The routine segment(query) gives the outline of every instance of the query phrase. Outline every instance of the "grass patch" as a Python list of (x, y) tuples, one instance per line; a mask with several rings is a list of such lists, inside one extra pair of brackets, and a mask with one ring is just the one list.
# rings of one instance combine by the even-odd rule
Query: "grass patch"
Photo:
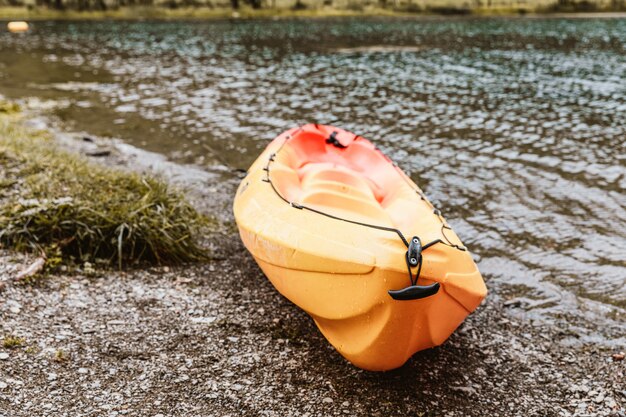
[(472, 14), (472, 10), (468, 8), (464, 7), (446, 6), (433, 6), (426, 9), (431, 13), (435, 14), (448, 16), (461, 15), (468, 15)]
[(5, 336), (2, 343), (2, 346), (7, 349), (12, 349), (17, 348), (24, 345), (26, 339), (14, 336)]
[(177, 264), (208, 259), (208, 255), (198, 242), (198, 237), (211, 226), (211, 221), (195, 211), (180, 193), (170, 188), (166, 183), (151, 177), (115, 170), (91, 163), (80, 156), (56, 149), (55, 141), (45, 132), (37, 132), (24, 128), (19, 121), (20, 114), (9, 115), (0, 113), (0, 187), (0, 244), (17, 250), (44, 253), (49, 267), (79, 263), (108, 264), (120, 268), (143, 264)]
[(538, 3), (519, 3), (519, 7), (498, 5), (490, 7), (475, 5), (470, 6), (462, 2), (453, 2), (445, 6), (440, 2), (413, 4), (394, 6), (387, 2), (375, 5), (349, 0), (344, 7), (334, 7), (326, 0), (323, 7), (309, 6), (301, 1), (296, 1), (292, 7), (269, 8), (257, 9), (248, 5), (243, 5), (237, 10), (227, 7), (212, 7), (185, 5), (173, 7), (171, 3), (167, 2), (161, 5), (125, 6), (103, 10), (75, 10), (70, 8), (61, 10), (40, 6), (27, 7), (21, 6), (8, 6), (0, 7), (0, 19), (13, 20), (105, 20), (109, 19), (122, 20), (182, 20), (247, 19), (365, 17), (413, 17), (417, 15), (452, 15), (509, 16), (531, 13), (538, 14), (599, 12), (608, 14), (626, 11), (624, 0), (615, 0), (608, 4), (585, 0), (580, 0), (581, 5), (572, 5), (574, 0), (560, 0), (552, 5), (544, 0)]
[(25, 353), (34, 355), (35, 354), (39, 353), (40, 350), (38, 346), (33, 345), (26, 347), (25, 352)]
[(586, 0), (578, 1), (564, 0), (560, 0), (547, 8), (547, 12), (557, 13), (561, 12), (561, 13), (594, 12), (600, 11), (597, 4)]
[(78, 10), (70, 8), (61, 10), (42, 6), (0, 6), (0, 19), (11, 20), (105, 20), (109, 19), (122, 20), (182, 20), (247, 19), (365, 17), (413, 17), (417, 15), (452, 15), (509, 16), (531, 13), (537, 14), (572, 13), (606, 13), (609, 17), (613, 13), (626, 12), (626, 0), (613, 0), (607, 4), (593, 0), (558, 0), (553, 5), (547, 0), (531, 3), (512, 3), (508, 6), (504, 5), (485, 6), (477, 4), (469, 5), (465, 2), (451, 2), (443, 5), (440, 1), (432, 2), (427, 1), (419, 4), (394, 5), (389, 1), (371, 4), (350, 0), (342, 7), (335, 6), (328, 0), (323, 1), (324, 6), (320, 7), (306, 4), (298, 0), (291, 7), (263, 8), (255, 8), (243, 3), (237, 11), (229, 7), (213, 6), (202, 6), (189, 4), (177, 5), (169, 1), (158, 5), (143, 5), (124, 6), (99, 10)]
[(56, 362), (61, 363), (66, 362), (69, 358), (67, 354), (64, 350), (60, 349), (59, 349), (55, 352), (53, 360)]
[(195, 7), (185, 6), (174, 8), (159, 6), (128, 6), (105, 10), (87, 10), (83, 11), (71, 10), (59, 10), (43, 7), (0, 7), (0, 19), (7, 19), (46, 20), (50, 19), (67, 20), (96, 20), (109, 19), (132, 20), (152, 19), (161, 20), (173, 20), (180, 19), (203, 20), (241, 18), (241, 19), (268, 18), (329, 17), (393, 15), (398, 14), (389, 9), (371, 8), (357, 11), (348, 9), (328, 8), (308, 8), (304, 3), (297, 1), (293, 7), (256, 9), (247, 5), (242, 5), (237, 11), (227, 7)]
[(18, 113), (20, 112), (20, 108), (18, 104), (16, 103), (4, 101), (0, 101), (0, 114), (13, 114)]

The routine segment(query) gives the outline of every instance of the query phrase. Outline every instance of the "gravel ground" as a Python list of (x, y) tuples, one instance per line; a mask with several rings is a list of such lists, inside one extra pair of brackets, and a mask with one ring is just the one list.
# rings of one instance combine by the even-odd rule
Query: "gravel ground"
[(162, 268), (125, 273), (113, 272), (50, 277), (37, 286), (18, 285), (9, 279), (22, 259), (6, 253), (1, 256), (3, 284), (0, 309), (0, 333), (25, 338), (23, 345), (12, 349), (0, 348), (0, 413), (3, 417), (49, 415), (204, 415), (536, 415), (623, 415), (624, 387), (624, 361), (615, 361), (609, 352), (588, 347), (569, 350), (554, 342), (561, 336), (551, 328), (541, 329), (522, 321), (505, 318), (502, 304), (492, 297), (443, 346), (416, 354), (404, 368), (386, 373), (372, 373), (353, 368), (324, 340), (308, 316), (277, 294), (236, 239), (222, 239), (220, 260), (207, 265), (176, 269)]
[[(625, 416), (624, 362), (618, 352), (592, 343), (571, 347), (561, 342), (572, 336), (567, 327), (547, 327), (508, 311), (512, 309), (493, 290), (481, 308), (469, 317), (443, 346), (418, 353), (401, 369), (384, 373), (365, 372), (350, 365), (326, 342), (307, 315), (277, 293), (246, 252), (229, 222), (232, 182), (220, 182), (220, 172), (186, 175), (187, 170), (152, 160), (139, 151), (123, 151), (114, 141), (84, 140), (77, 135), (59, 134), (59, 142), (87, 154), (93, 147), (112, 151), (94, 153), (109, 163), (149, 170), (159, 165), (159, 172), (190, 188), (190, 195), (202, 210), (218, 210), (226, 227), (208, 240), (217, 259), (208, 264), (177, 268), (158, 268), (125, 272), (87, 270), (52, 276), (29, 286), (15, 281), (14, 276), (32, 260), (25, 256), (0, 249), (0, 334), (4, 341), (0, 348), (0, 417), (27, 416), (127, 415), (152, 416), (360, 415), (369, 416), (407, 415), (466, 416), (501, 415)], [(15, 346), (9, 346), (7, 335), (22, 338)]]

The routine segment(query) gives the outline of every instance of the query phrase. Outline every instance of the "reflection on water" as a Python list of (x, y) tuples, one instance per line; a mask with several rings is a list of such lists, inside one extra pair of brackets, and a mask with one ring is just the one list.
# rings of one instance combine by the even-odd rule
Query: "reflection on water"
[(96, 134), (116, 136), (176, 160), (207, 166), (223, 163), (232, 168), (246, 168), (270, 139), (285, 129), (305, 121), (332, 122), (370, 138), (421, 184), (480, 260), (479, 265), (495, 294), (511, 300), (511, 311), (558, 325), (566, 321), (588, 340), (595, 340), (596, 325), (601, 322), (605, 338), (620, 334), (626, 297), (626, 20), (427, 20), (210, 22), (202, 23), (39, 23), (28, 36), (0, 35), (0, 92), (12, 96), (32, 95), (61, 101), (57, 114), (76, 127)]

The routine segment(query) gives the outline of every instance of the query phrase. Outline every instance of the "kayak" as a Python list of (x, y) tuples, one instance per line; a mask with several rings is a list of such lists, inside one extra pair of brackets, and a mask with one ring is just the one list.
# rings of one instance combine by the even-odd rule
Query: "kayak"
[(442, 344), (468, 315), (477, 308), (487, 293), (485, 283), (469, 252), (439, 212), (410, 178), (367, 139), (339, 128), (317, 124), (308, 124), (285, 131), (271, 142), (249, 169), (238, 188), (234, 202), (234, 214), (243, 243), (276, 289), (284, 296), (311, 316), (322, 333), (338, 352), (354, 365), (367, 370), (382, 371), (401, 367), (415, 352)]

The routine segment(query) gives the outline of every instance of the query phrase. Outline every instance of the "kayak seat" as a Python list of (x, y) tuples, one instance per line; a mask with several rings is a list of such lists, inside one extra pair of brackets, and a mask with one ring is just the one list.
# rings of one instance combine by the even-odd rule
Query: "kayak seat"
[(318, 210), (331, 209), (336, 215), (340, 209), (348, 218), (365, 222), (373, 222), (387, 224), (391, 223), (388, 215), (379, 203), (369, 182), (349, 168), (331, 163), (308, 163), (297, 171), (301, 179), (301, 185), (303, 192), (300, 203), (309, 206), (314, 205)]
[(352, 195), (335, 190), (329, 189), (312, 189), (305, 192), (302, 197), (301, 204), (339, 217), (357, 221), (381, 224), (390, 224), (391, 220), (385, 211), (374, 200), (361, 197), (357, 195)]
[[(407, 216), (410, 210), (405, 210), (414, 204), (415, 193), (402, 179), (399, 173), (390, 161), (369, 142), (344, 131), (325, 131), (321, 126), (317, 128), (311, 125), (288, 141), (272, 162), (271, 175), (274, 186), (288, 201), (306, 206), (331, 215), (346, 219), (388, 227), (405, 227), (414, 221), (413, 216)], [(331, 134), (333, 140), (329, 141)]]
[(385, 198), (386, 192), (379, 187), (373, 182), (353, 170), (342, 165), (325, 162), (321, 162), (315, 163), (311, 162), (298, 169), (298, 174), (304, 188), (309, 187), (312, 182), (319, 181), (331, 181), (340, 184), (350, 186), (361, 191), (365, 196), (375, 198), (379, 203)]

